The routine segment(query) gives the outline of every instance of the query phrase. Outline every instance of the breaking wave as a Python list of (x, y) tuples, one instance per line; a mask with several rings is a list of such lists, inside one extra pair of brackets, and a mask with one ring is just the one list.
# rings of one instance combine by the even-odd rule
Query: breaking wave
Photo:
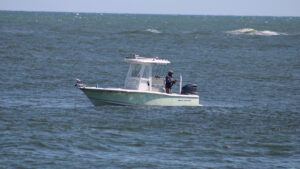
[(161, 32), (155, 29), (146, 29), (145, 32), (156, 33), (158, 34), (161, 33)]
[(237, 35), (252, 35), (267, 36), (273, 36), (284, 35), (288, 35), (285, 33), (281, 33), (273, 31), (267, 30), (265, 30), (261, 31), (250, 28), (242, 28), (244, 29), (239, 29), (231, 31), (227, 31), (226, 33)]
[(147, 29), (145, 30), (132, 30), (126, 31), (118, 32), (118, 34), (137, 34), (152, 33), (158, 34), (163, 33), (155, 29)]

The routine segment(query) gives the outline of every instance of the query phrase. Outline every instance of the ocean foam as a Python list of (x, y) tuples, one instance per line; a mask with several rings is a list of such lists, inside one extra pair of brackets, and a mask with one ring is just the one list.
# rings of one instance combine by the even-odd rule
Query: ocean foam
[(252, 35), (267, 36), (273, 36), (284, 35), (288, 35), (284, 33), (274, 32), (276, 31), (265, 30), (261, 31), (250, 28), (242, 28), (244, 29), (239, 29), (231, 31), (227, 31), (226, 33), (237, 35), (244, 35), (242, 34), (248, 35)]
[(148, 32), (155, 33), (161, 33), (161, 32), (155, 29), (147, 29), (144, 31)]

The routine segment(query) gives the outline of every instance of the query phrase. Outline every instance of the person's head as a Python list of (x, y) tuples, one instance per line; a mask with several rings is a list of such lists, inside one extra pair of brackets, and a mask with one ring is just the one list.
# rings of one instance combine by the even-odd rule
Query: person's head
[(172, 76), (174, 72), (171, 70), (168, 72), (168, 75), (172, 77)]

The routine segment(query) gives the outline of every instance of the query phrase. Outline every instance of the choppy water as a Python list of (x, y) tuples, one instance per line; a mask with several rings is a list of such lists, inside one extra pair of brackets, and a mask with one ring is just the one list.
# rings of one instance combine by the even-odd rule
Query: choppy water
[[(259, 17), (132, 15), (57, 13), (0, 12), (0, 168), (299, 168), (300, 164), (300, 32), (300, 18), (286, 17)], [(79, 78), (90, 85), (98, 84), (105, 87), (122, 87), (128, 66), (122, 59), (135, 53), (148, 57), (155, 56), (171, 60), (173, 64), (167, 69), (174, 69), (176, 78), (181, 73), (185, 83), (197, 83), (202, 107), (121, 107), (105, 106), (95, 109), (83, 93), (74, 88), (75, 78)]]

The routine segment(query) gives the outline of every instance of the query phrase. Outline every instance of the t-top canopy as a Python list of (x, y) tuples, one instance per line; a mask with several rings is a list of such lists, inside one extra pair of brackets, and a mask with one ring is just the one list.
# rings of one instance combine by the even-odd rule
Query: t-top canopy
[(138, 55), (134, 55), (134, 56), (129, 58), (125, 58), (125, 62), (140, 64), (169, 64), (170, 62), (170, 61), (163, 59), (158, 59), (158, 57), (149, 58), (141, 57)]

